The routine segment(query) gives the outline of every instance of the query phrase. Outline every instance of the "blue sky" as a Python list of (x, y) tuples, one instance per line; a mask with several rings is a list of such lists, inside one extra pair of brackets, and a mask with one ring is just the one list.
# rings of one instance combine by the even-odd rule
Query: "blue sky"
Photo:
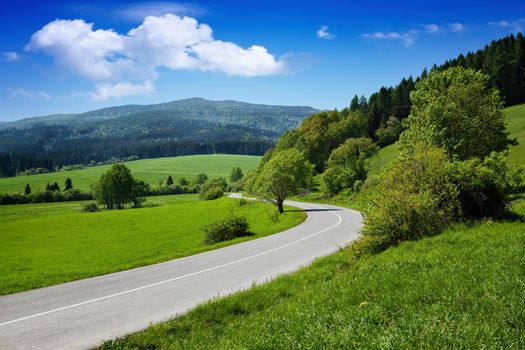
[(197, 96), (215, 100), (232, 99), (255, 103), (305, 105), (324, 109), (346, 107), (354, 94), (367, 96), (383, 85), (396, 84), (403, 77), (419, 74), (423, 68), (485, 45), (492, 40), (522, 30), (525, 25), (525, 4), (519, 1), (315, 1), (277, 1), (115, 2), (55, 2), (3, 1), (0, 7), (0, 112), (0, 120), (4, 121), (39, 115), (80, 112), (109, 106), (134, 103), (147, 104)]

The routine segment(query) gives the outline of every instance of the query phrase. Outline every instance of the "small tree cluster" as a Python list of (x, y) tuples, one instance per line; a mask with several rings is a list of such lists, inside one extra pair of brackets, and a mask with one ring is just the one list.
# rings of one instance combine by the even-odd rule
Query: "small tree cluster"
[(362, 137), (363, 138), (351, 138), (347, 140), (340, 146), (333, 150), (327, 162), (328, 166), (322, 177), (322, 184), (323, 192), (330, 196), (336, 195), (344, 189), (352, 189), (356, 181), (363, 181), (366, 179), (368, 170), (368, 159), (377, 152), (377, 146), (373, 143), (371, 139)]
[(143, 181), (134, 179), (129, 169), (123, 164), (114, 164), (106, 173), (102, 175), (98, 182), (93, 187), (93, 195), (99, 204), (103, 204), (109, 209), (122, 209), (126, 203), (132, 203), (136, 207), (140, 206), (141, 200), (142, 197), (146, 196), (149, 191), (149, 185)]
[(239, 237), (250, 235), (248, 222), (245, 216), (243, 216), (230, 212), (225, 217), (210, 223), (204, 226), (203, 229), (205, 236), (205, 244), (212, 244), (233, 239)]

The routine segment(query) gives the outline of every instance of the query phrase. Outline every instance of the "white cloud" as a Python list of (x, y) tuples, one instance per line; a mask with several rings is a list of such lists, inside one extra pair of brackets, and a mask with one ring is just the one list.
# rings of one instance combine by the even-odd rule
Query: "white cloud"
[(460, 23), (456, 22), (457, 23), (449, 23), (448, 25), (451, 31), (456, 33), (461, 32), (464, 30), (464, 25)]
[(508, 28), (514, 31), (518, 32), (523, 30), (525, 26), (525, 18), (523, 18), (513, 21), (503, 20), (495, 22), (488, 22), (487, 24), (491, 26), (504, 28)]
[(197, 16), (206, 12), (204, 9), (194, 4), (186, 3), (180, 3), (157, 1), (149, 2), (136, 3), (115, 11), (116, 15), (132, 21), (141, 21), (148, 16), (161, 16), (169, 13), (181, 16)]
[(16, 88), (14, 89), (9, 89), (10, 94), (10, 98), (16, 98), (21, 97), (30, 98), (36, 100), (49, 100), (53, 97), (50, 94), (44, 91), (40, 90), (30, 90), (22, 88)]
[(125, 83), (107, 84), (97, 84), (94, 91), (90, 93), (91, 98), (95, 101), (104, 101), (110, 99), (117, 99), (129, 96), (136, 95), (140, 95), (150, 93), (154, 91), (154, 86), (150, 81), (146, 81), (142, 84)]
[[(125, 95), (151, 92), (149, 87), (159, 74), (157, 69), (162, 67), (174, 70), (195, 70), (220, 72), (230, 75), (249, 77), (281, 74), (287, 72), (287, 65), (284, 58), (277, 59), (263, 47), (255, 44), (245, 49), (234, 43), (214, 39), (211, 27), (190, 17), (180, 17), (171, 13), (160, 16), (147, 16), (142, 24), (124, 34), (120, 34), (111, 29), (94, 29), (93, 23), (86, 23), (83, 19), (71, 20), (54, 20), (33, 35), (26, 49), (32, 51), (41, 50), (52, 55), (59, 66), (98, 84), (92, 97), (96, 99), (117, 98)], [(124, 91), (130, 93), (118, 93)]]
[(412, 46), (415, 42), (420, 32), (416, 30), (411, 30), (405, 33), (391, 32), (386, 33), (382, 32), (377, 32), (370, 34), (363, 34), (363, 37), (371, 39), (384, 40), (399, 40), (404, 46), (408, 47)]
[(434, 24), (428, 24), (424, 26), (424, 27), (427, 33), (431, 34), (435, 34), (439, 32), (440, 31), (440, 27), (438, 25)]
[(2, 54), (5, 60), (11, 62), (18, 61), (20, 57), (19, 56), (16, 52), (8, 51), (10, 52), (2, 52)]
[(324, 39), (331, 40), (335, 39), (335, 35), (331, 34), (327, 25), (322, 25), (317, 31), (316, 33), (318, 38)]

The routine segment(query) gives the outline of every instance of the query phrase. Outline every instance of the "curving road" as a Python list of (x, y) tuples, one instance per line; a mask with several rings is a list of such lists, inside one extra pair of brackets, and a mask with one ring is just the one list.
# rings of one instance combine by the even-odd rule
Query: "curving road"
[(256, 283), (262, 283), (280, 274), (293, 271), (312, 262), (317, 257), (328, 255), (356, 239), (361, 225), (361, 213), (347, 209), (333, 206), (287, 201), (286, 205), (291, 205), (307, 211), (308, 216), (305, 222), (291, 229), (262, 238), (188, 257), (154, 265), (15, 294), (0, 297), (0, 349), (72, 349), (96, 346), (104, 340), (110, 339), (143, 329), (152, 323), (156, 323), (185, 312), (199, 304), (214, 297), (226, 295), (249, 287)]

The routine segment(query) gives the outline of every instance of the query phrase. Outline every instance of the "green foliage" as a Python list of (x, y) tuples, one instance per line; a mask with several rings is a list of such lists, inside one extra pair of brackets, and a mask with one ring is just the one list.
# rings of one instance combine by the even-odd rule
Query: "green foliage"
[(205, 183), (208, 179), (208, 178), (207, 174), (203, 173), (201, 173), (196, 176), (195, 182), (197, 185), (201, 185)]
[(325, 168), (325, 164), (332, 150), (337, 147), (349, 138), (355, 138), (367, 135), (367, 121), (365, 116), (359, 111), (352, 111), (345, 109), (340, 112), (336, 111), (319, 112), (305, 119), (302, 125), (296, 130), (285, 133), (276, 146), (276, 151), (281, 151), (286, 149), (295, 148), (304, 153), (308, 161), (310, 161), (318, 172), (322, 172)]
[(88, 203), (84, 204), (83, 204), (81, 208), (81, 212), (96, 212), (100, 211), (99, 207), (98, 207), (97, 203), (93, 202)]
[(523, 168), (518, 168), (510, 169), (506, 163), (505, 153), (499, 153), (493, 152), (484, 159), (474, 158), (462, 162), (458, 161), (452, 162), (448, 168), (448, 175), (453, 183), (457, 185), (463, 215), (473, 218), (492, 217), (503, 214), (506, 210), (509, 204), (508, 195), (517, 191), (523, 183)]
[(233, 183), (237, 182), (241, 180), (243, 176), (242, 169), (239, 167), (234, 167), (231, 172), (230, 177), (230, 181)]
[(179, 178), (178, 183), (180, 186), (184, 186), (189, 185), (189, 181), (184, 177), (180, 177), (182, 178)]
[(24, 195), (26, 195), (26, 196), (30, 194), (31, 194), (31, 188), (29, 183), (27, 183), (24, 189)]
[(378, 193), (365, 217), (362, 233), (366, 236), (375, 236), (384, 243), (378, 246), (384, 247), (405, 240), (412, 240), (439, 233), (455, 219), (459, 208), (457, 188), (450, 181), (447, 175), (446, 169), (448, 165), (447, 155), (443, 150), (425, 145), (418, 145), (412, 153), (405, 155), (396, 161), (386, 172), (378, 189)]
[(204, 200), (214, 200), (219, 198), (223, 196), (224, 195), (224, 191), (221, 187), (217, 186), (209, 188), (205, 191), (201, 190), (200, 194), (200, 198)]
[(149, 185), (143, 181), (134, 179), (129, 169), (123, 164), (114, 164), (106, 173), (102, 175), (99, 181), (93, 185), (93, 195), (99, 204), (103, 204), (109, 209), (122, 209), (126, 203), (133, 203), (135, 207), (140, 206), (140, 197), (146, 196), (149, 191)]
[(277, 152), (264, 164), (251, 184), (250, 191), (265, 198), (274, 200), (280, 213), (284, 212), (283, 203), (287, 196), (297, 194), (302, 189), (308, 187), (311, 177), (312, 167), (301, 153), (294, 148)]
[(360, 137), (362, 138), (351, 138), (347, 140), (340, 146), (332, 151), (327, 163), (328, 167), (322, 176), (322, 184), (323, 192), (330, 196), (336, 195), (345, 189), (352, 189), (356, 181), (363, 181), (366, 179), (368, 170), (368, 159), (377, 152), (377, 146), (368, 138)]
[(166, 181), (166, 186), (172, 186), (174, 184), (173, 179), (171, 176), (172, 175), (169, 175)]
[(502, 103), (497, 90), (490, 88), (488, 77), (482, 73), (460, 67), (456, 67), (443, 71), (432, 71), (425, 80), (418, 83), (415, 91), (411, 93), (412, 109), (408, 120), (409, 129), (402, 134), (401, 142), (405, 149), (421, 142), (442, 148), (446, 151), (450, 158), (456, 158), (464, 160), (474, 157), (482, 158), (489, 155), (493, 151), (501, 151), (507, 148), (510, 143), (505, 127), (504, 116), (501, 112)]
[(377, 139), (378, 146), (384, 147), (393, 143), (396, 142), (403, 129), (402, 125), (398, 118), (391, 116), (387, 120), (385, 125), (380, 126), (377, 130), (375, 134)]
[(71, 190), (73, 187), (72, 180), (69, 178), (67, 178), (65, 182), (65, 188), (63, 189), (67, 190)]
[(223, 196), (225, 191), (227, 187), (227, 182), (223, 179), (212, 179), (203, 184), (200, 189), (200, 198), (206, 200), (212, 200), (217, 199)]
[(212, 244), (230, 240), (240, 237), (246, 236), (251, 234), (248, 230), (249, 226), (246, 216), (239, 215), (231, 211), (224, 217), (205, 225), (202, 229), (205, 235), (205, 244)]

